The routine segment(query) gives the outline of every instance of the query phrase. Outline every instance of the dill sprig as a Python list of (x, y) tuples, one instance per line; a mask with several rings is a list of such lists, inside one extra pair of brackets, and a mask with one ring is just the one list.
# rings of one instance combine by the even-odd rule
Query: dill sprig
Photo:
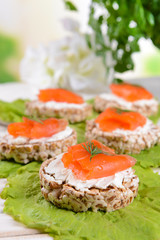
[(30, 120), (36, 121), (37, 122), (41, 124), (44, 124), (43, 120), (46, 120), (44, 119), (37, 118), (35, 115), (29, 115), (31, 116), (25, 115), (23, 116), (27, 118)]
[(43, 119), (38, 118), (35, 116), (31, 116), (30, 119), (35, 121), (41, 124), (44, 124)]
[(90, 142), (86, 143), (86, 145), (81, 144), (84, 149), (91, 154), (90, 158), (90, 162), (91, 161), (93, 157), (99, 154), (104, 154), (109, 156), (113, 156), (114, 154), (109, 153), (102, 150), (96, 146), (95, 146), (93, 142), (89, 141)]
[(133, 111), (125, 109), (116, 108), (112, 108), (116, 110), (116, 113), (121, 114), (125, 112), (133, 112)]
[(115, 84), (123, 84), (124, 82), (122, 79), (116, 78), (115, 79), (114, 78), (112, 82)]

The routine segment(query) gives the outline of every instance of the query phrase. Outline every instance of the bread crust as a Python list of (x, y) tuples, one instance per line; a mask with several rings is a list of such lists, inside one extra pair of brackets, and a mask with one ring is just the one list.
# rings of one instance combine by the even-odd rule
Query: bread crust
[(141, 133), (135, 132), (135, 134), (129, 135), (131, 134), (126, 135), (122, 133), (105, 132), (101, 130), (94, 120), (88, 120), (86, 124), (86, 140), (90, 140), (95, 139), (101, 142), (105, 145), (114, 149), (115, 149), (116, 153), (122, 154), (120, 153), (133, 154), (137, 154), (141, 152), (141, 150), (148, 149), (154, 146), (155, 145), (160, 143), (160, 129), (159, 127), (152, 124), (150, 129), (144, 133)]
[(0, 160), (4, 160), (13, 159), (17, 162), (26, 164), (34, 160), (39, 161), (44, 161), (59, 154), (67, 151), (68, 147), (76, 144), (77, 142), (77, 134), (74, 128), (71, 134), (71, 135), (61, 140), (51, 142), (47, 142), (43, 141), (43, 142), (30, 143), (26, 141), (26, 143), (20, 144), (11, 144), (5, 140), (5, 142), (2, 138), (0, 141)]
[(26, 114), (31, 115), (42, 118), (55, 117), (59, 117), (64, 118), (71, 122), (72, 123), (84, 121), (86, 118), (92, 114), (92, 105), (88, 104), (87, 104), (82, 108), (62, 108), (60, 109), (48, 108), (41, 102), (36, 101), (26, 102)]
[(123, 208), (130, 204), (137, 195), (138, 189), (139, 180), (137, 176), (133, 175), (131, 179), (123, 179), (123, 188), (119, 188), (114, 186), (109, 185), (106, 189), (91, 188), (87, 190), (83, 191), (77, 190), (73, 187), (64, 182), (62, 184), (58, 184), (54, 179), (54, 175), (47, 175), (52, 178), (49, 181), (46, 177), (45, 167), (47, 167), (51, 161), (54, 161), (54, 158), (46, 161), (42, 164), (39, 172), (41, 185), (41, 192), (45, 199), (51, 202), (55, 205), (60, 208), (64, 208), (78, 212), (83, 212), (89, 210), (96, 212), (99, 210), (110, 212), (110, 211), (114, 211), (118, 209)]
[(94, 106), (95, 110), (99, 112), (103, 112), (106, 108), (113, 107), (123, 109), (127, 109), (129, 110), (138, 112), (148, 117), (149, 116), (155, 115), (158, 111), (158, 101), (156, 101), (151, 105), (146, 104), (142, 105), (139, 105), (135, 102), (132, 103), (131, 108), (127, 108), (126, 106), (119, 102), (115, 100), (111, 99), (112, 100), (107, 100), (100, 97), (101, 96), (96, 96), (94, 103)]

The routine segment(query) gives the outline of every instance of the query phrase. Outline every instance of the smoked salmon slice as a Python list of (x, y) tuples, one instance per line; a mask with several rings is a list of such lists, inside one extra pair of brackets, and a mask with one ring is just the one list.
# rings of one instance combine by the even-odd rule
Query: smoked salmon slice
[(120, 129), (133, 131), (138, 127), (143, 127), (146, 123), (146, 117), (137, 112), (135, 112), (124, 110), (124, 111), (119, 109), (113, 108), (107, 108), (104, 112), (99, 115), (95, 120), (96, 123), (98, 123), (100, 128), (104, 131), (111, 132), (115, 130), (116, 129)]
[(80, 104), (84, 103), (84, 101), (82, 97), (70, 91), (63, 89), (57, 88), (59, 89), (46, 89), (40, 90), (39, 94), (38, 95), (38, 99), (43, 102), (54, 101), (59, 102), (72, 103), (76, 104)]
[(104, 152), (105, 153), (101, 153), (97, 154), (91, 158), (91, 153), (87, 151), (83, 146), (87, 147), (89, 142), (84, 143), (75, 145), (68, 148), (68, 152), (63, 155), (62, 160), (64, 167), (71, 169), (74, 174), (78, 179), (85, 180), (95, 179), (105, 177), (111, 176), (118, 172), (125, 170), (135, 165), (136, 161), (133, 157), (126, 155), (119, 155), (115, 154), (114, 150), (110, 149), (110, 148), (105, 146), (101, 143), (95, 140), (91, 141), (93, 147), (96, 147)]
[(148, 91), (144, 88), (140, 86), (134, 85), (128, 83), (122, 82), (124, 83), (116, 84), (114, 83), (110, 85), (110, 88), (113, 94), (117, 95), (117, 96), (122, 98), (126, 100), (127, 101), (132, 102), (140, 100), (148, 100), (153, 98), (153, 95)]
[(46, 120), (39, 122), (32, 120), (29, 119), (25, 117), (23, 117), (23, 122), (13, 123), (9, 124), (8, 127), (8, 133), (15, 137), (21, 136), (22, 137), (26, 137), (32, 139), (37, 139), (45, 137), (50, 137), (55, 134), (59, 132), (64, 130), (68, 124), (67, 120), (61, 119), (50, 118)]

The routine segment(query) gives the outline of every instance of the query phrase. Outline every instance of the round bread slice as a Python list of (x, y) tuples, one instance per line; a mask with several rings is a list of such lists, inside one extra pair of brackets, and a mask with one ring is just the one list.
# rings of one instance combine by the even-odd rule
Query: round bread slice
[[(154, 99), (148, 100), (144, 100), (132, 102), (128, 102), (112, 94), (103, 94), (99, 96), (96, 96), (94, 103), (94, 107), (96, 111), (101, 112), (110, 107), (118, 108), (123, 109), (139, 112), (145, 116), (149, 116), (154, 115), (158, 112), (158, 101)], [(103, 96), (105, 97), (102, 97)]]
[(17, 162), (26, 164), (29, 162), (34, 160), (39, 161), (44, 161), (57, 155), (61, 153), (63, 153), (67, 151), (68, 147), (76, 144), (77, 142), (77, 134), (75, 130), (70, 128), (71, 129), (71, 133), (66, 137), (62, 139), (53, 141), (49, 138), (37, 139), (33, 141), (33, 140), (26, 138), (22, 138), (20, 137), (13, 139), (13, 137), (7, 133), (3, 136), (0, 136), (0, 160), (4, 160), (13, 159)]
[(160, 143), (160, 127), (154, 125), (151, 121), (147, 119), (147, 127), (141, 127), (134, 131), (124, 131), (126, 130), (120, 131), (106, 132), (101, 130), (98, 124), (93, 120), (88, 120), (86, 126), (86, 140), (90, 140), (95, 139), (101, 142), (105, 145), (114, 149), (115, 149), (116, 153), (122, 154), (120, 153), (133, 154), (137, 154), (141, 152), (141, 150), (148, 149), (154, 146), (155, 145)]
[[(121, 179), (122, 183), (122, 187), (118, 187), (112, 184), (107, 185), (105, 188), (91, 187), (85, 190), (81, 189), (76, 189), (74, 182), (73, 180), (71, 184), (67, 180), (61, 179), (63, 180), (56, 179), (56, 174), (52, 173), (48, 173), (46, 170), (49, 165), (53, 163), (57, 158), (52, 158), (42, 163), (39, 174), (40, 174), (41, 190), (42, 194), (45, 198), (47, 200), (51, 202), (55, 205), (60, 208), (64, 208), (78, 212), (83, 212), (89, 210), (96, 212), (99, 210), (110, 212), (118, 209), (123, 208), (130, 204), (136, 196), (138, 191), (139, 180), (137, 176), (134, 174), (134, 170), (132, 169)], [(56, 169), (53, 171), (56, 172)], [(64, 179), (64, 173), (63, 176)]]
[[(45, 103), (35, 100), (36, 101), (27, 102), (26, 105), (26, 114), (31, 115), (42, 118), (57, 117), (63, 118), (66, 119), (72, 123), (84, 121), (86, 118), (92, 114), (92, 105), (86, 103), (82, 104), (68, 104), (66, 104), (71, 106), (69, 107), (58, 108), (53, 105), (52, 106), (52, 102)], [(75, 105), (76, 105), (78, 106), (76, 107)]]

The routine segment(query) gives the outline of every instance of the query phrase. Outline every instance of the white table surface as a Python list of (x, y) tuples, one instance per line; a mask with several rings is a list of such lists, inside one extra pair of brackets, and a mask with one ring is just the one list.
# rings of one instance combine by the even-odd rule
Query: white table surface
[[(8, 215), (3, 213), (4, 201), (5, 200), (0, 199), (0, 240), (2, 239), (7, 240), (41, 240), (41, 239), (46, 240), (50, 240), (52, 239), (49, 235), (40, 233), (40, 232), (34, 229), (31, 229), (27, 228), (22, 224), (13, 220), (11, 216)], [(23, 83), (10, 83), (8, 84), (1, 84), (0, 87), (0, 100), (11, 102), (12, 101), (20, 98), (23, 99), (34, 99), (35, 95), (35, 89), (28, 85)], [(155, 78), (149, 79), (150, 78), (137, 80), (135, 82), (143, 85), (147, 87), (156, 96), (160, 99), (160, 77)], [(1, 192), (8, 180), (4, 179), (0, 179), (0, 192)], [(160, 175), (160, 170), (158, 169), (154, 169), (154, 172), (159, 172)]]

